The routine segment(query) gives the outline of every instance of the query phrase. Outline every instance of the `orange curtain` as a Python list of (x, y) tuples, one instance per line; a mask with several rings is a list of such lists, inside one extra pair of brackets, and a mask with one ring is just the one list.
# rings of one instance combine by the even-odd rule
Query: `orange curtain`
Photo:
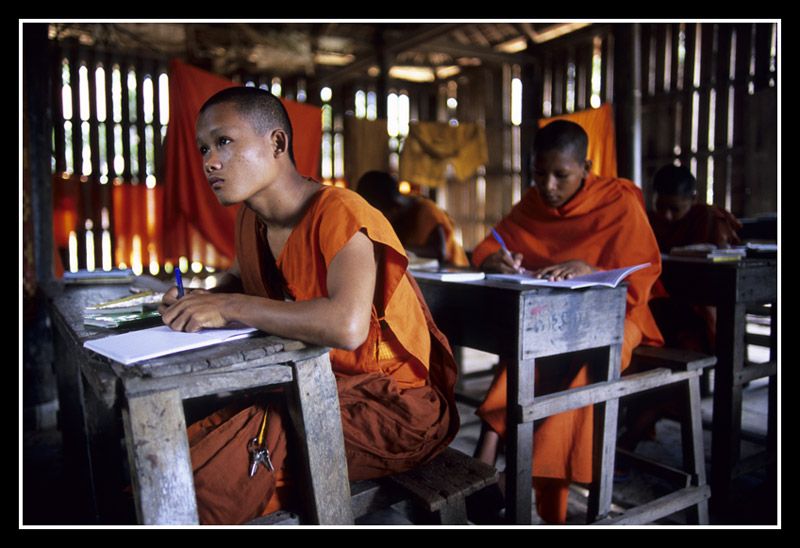
[(613, 109), (611, 104), (606, 103), (597, 108), (547, 118), (539, 119), (539, 127), (543, 127), (552, 121), (560, 119), (567, 120), (578, 124), (587, 132), (589, 140), (587, 155), (592, 162), (592, 172), (604, 177), (617, 177), (617, 161)]
[[(169, 88), (170, 119), (165, 144), (163, 226), (167, 236), (164, 240), (164, 259), (174, 262), (183, 255), (193, 260), (199, 251), (212, 250), (212, 256), (205, 252), (202, 262), (218, 268), (228, 267), (234, 256), (234, 222), (239, 206), (221, 206), (208, 186), (202, 167), (202, 159), (195, 142), (195, 123), (202, 105), (213, 93), (238, 84), (176, 60), (170, 63)], [(298, 170), (301, 174), (318, 179), (321, 137), (321, 109), (314, 106), (283, 100), (293, 126), (294, 142), (293, 147)]]

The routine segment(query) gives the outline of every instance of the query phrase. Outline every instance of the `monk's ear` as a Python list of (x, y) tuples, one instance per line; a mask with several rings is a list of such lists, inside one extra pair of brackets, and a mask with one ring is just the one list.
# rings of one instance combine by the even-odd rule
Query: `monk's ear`
[(287, 152), (288, 148), (288, 137), (285, 131), (281, 129), (276, 129), (271, 132), (270, 139), (270, 143), (272, 147), (274, 156), (276, 158), (280, 155)]
[(587, 158), (584, 163), (584, 167), (585, 175), (586, 177), (591, 171), (592, 165), (592, 160)]

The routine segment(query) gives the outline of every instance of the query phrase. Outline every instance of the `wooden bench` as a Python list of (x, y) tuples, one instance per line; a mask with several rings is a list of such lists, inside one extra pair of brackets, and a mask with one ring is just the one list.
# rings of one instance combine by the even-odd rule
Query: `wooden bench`
[(356, 519), (374, 511), (379, 510), (400, 502), (406, 501), (413, 523), (456, 525), (467, 524), (465, 497), (497, 482), (498, 473), (495, 468), (452, 448), (448, 448), (431, 461), (406, 472), (379, 479), (355, 482), (351, 484), (351, 495), (353, 514)]

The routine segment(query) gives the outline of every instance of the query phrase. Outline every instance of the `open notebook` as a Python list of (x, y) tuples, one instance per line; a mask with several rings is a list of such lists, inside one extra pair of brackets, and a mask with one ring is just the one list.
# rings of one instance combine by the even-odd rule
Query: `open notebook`
[(529, 273), (517, 274), (487, 274), (485, 278), (492, 280), (507, 281), (527, 285), (537, 285), (547, 287), (554, 287), (576, 289), (600, 285), (602, 286), (615, 287), (626, 277), (632, 273), (643, 268), (650, 266), (650, 262), (638, 265), (622, 268), (604, 271), (600, 271), (566, 280), (556, 281), (549, 281), (545, 279), (536, 278)]
[(218, 344), (251, 336), (257, 330), (252, 327), (213, 329), (205, 329), (195, 333), (175, 331), (164, 325), (156, 327), (129, 332), (88, 341), (84, 342), (85, 347), (111, 359), (126, 365), (157, 357)]

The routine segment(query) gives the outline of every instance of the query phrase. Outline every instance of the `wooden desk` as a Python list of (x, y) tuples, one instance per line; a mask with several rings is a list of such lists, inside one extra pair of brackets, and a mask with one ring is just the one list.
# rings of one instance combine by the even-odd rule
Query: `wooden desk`
[(293, 426), (304, 458), (309, 523), (348, 524), (353, 523), (337, 389), (326, 349), (268, 335), (247, 339), (124, 366), (83, 349), (83, 341), (108, 335), (109, 331), (82, 325), (83, 306), (129, 294), (127, 285), (67, 287), (55, 283), (47, 290), (51, 300), (57, 358), (56, 368), (65, 448), (89, 487), (88, 498), (96, 520), (106, 521), (118, 498), (122, 477), (120, 438), (124, 432), (138, 521), (143, 524), (197, 524), (198, 518), (183, 402), (191, 398), (275, 385), (287, 385)]
[[(746, 259), (739, 262), (721, 263), (664, 256), (662, 263), (662, 279), (670, 296), (697, 304), (717, 306), (716, 332), (716, 351), (718, 360), (715, 368), (712, 430), (711, 505), (713, 510), (722, 510), (729, 496), (730, 483), (733, 478), (774, 461), (777, 448), (777, 260), (773, 259)], [(769, 375), (769, 399), (767, 441), (768, 451), (745, 460), (740, 459), (742, 388), (749, 381)], [(746, 365), (746, 309), (749, 304), (771, 303), (770, 361), (763, 364)]]
[[(508, 363), (507, 452), (507, 499), (506, 514), (509, 521), (519, 524), (531, 524), (531, 464), (533, 440), (533, 421), (558, 411), (542, 413), (534, 410), (534, 371), (536, 359), (580, 350), (600, 349), (606, 353), (601, 371), (593, 371), (595, 381), (614, 381), (620, 377), (626, 294), (626, 287), (609, 288), (599, 287), (582, 290), (549, 289), (485, 280), (473, 282), (445, 282), (418, 278), (418, 282), (438, 326), (447, 336), (451, 344), (475, 348), (500, 355)], [(613, 479), (613, 462), (617, 428), (618, 399), (611, 397), (598, 403), (596, 398), (588, 403), (595, 403), (595, 451), (599, 453), (595, 461), (594, 482), (589, 503), (589, 521), (605, 516), (610, 509)]]

